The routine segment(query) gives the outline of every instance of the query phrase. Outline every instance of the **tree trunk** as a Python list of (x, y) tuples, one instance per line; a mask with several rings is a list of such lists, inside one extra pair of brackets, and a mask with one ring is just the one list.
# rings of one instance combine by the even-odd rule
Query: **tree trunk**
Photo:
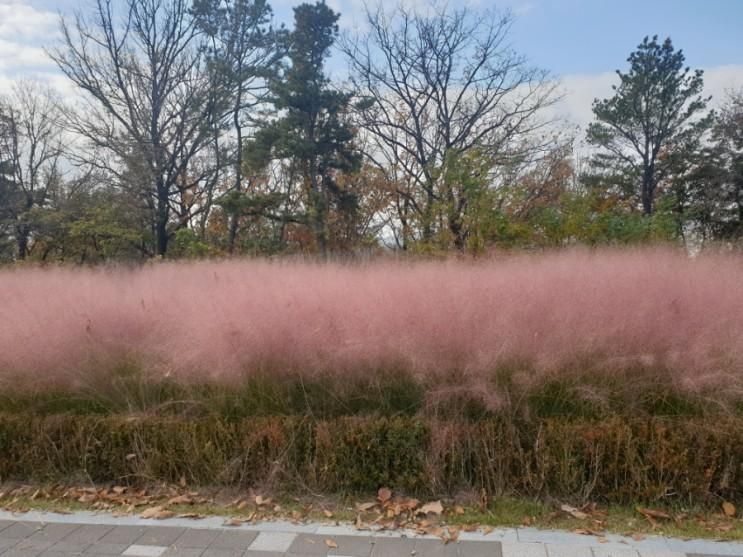
[(169, 213), (168, 192), (162, 178), (159, 177), (157, 187), (157, 203), (155, 229), (156, 237), (156, 255), (163, 257), (166, 255), (168, 244), (168, 232), (167, 228)]
[(26, 224), (19, 224), (17, 228), (17, 238), (18, 260), (25, 260), (28, 254), (28, 248), (29, 232), (28, 228)]
[(644, 172), (641, 190), (641, 200), (643, 209), (643, 213), (646, 217), (652, 215), (653, 211), (653, 204), (654, 188), (652, 171), (649, 167)]
[[(236, 134), (236, 139), (237, 147), (235, 165), (235, 189), (239, 194), (242, 190), (242, 163), (243, 159), (242, 146), (242, 131), (240, 123), (240, 107), (242, 103), (242, 87), (239, 87), (236, 97), (235, 104), (233, 111), (233, 123)], [(228, 241), (228, 252), (231, 256), (234, 252), (235, 244), (239, 223), (239, 214), (235, 213), (229, 216)]]

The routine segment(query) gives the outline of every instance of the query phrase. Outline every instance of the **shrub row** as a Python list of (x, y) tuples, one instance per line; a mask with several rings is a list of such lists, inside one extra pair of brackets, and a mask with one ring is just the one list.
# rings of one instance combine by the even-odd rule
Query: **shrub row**
[(715, 497), (741, 502), (743, 494), (743, 418), (732, 417), (718, 420), (649, 418), (643, 419), (612, 418), (591, 423), (552, 419), (531, 423), (515, 423), (503, 418), (468, 423), (408, 417), (390, 418), (342, 418), (320, 421), (297, 417), (266, 417), (241, 420), (69, 415), (44, 416), (0, 414), (0, 480), (113, 482), (135, 484), (155, 481), (176, 482), (184, 475), (191, 485), (261, 486), (280, 490), (318, 490), (338, 493), (376, 490), (380, 485), (428, 496), (441, 496), (461, 490), (485, 490), (488, 494), (630, 503), (662, 499), (700, 503)]

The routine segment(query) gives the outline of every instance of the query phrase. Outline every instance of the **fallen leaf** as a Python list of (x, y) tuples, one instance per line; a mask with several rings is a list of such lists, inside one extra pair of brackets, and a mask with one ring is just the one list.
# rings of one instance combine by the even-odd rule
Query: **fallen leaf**
[(463, 507), (461, 506), (456, 506), (454, 509), (455, 514), (460, 515), (466, 514), (465, 513), (465, 511)]
[(154, 506), (156, 507), (151, 507), (145, 510), (140, 514), (141, 518), (146, 518), (163, 519), (172, 517), (175, 514), (171, 511), (167, 510), (162, 506)]
[(378, 498), (380, 502), (384, 503), (388, 502), (391, 498), (392, 497), (392, 493), (390, 489), (383, 487), (378, 490)]
[(587, 514), (572, 506), (566, 504), (562, 504), (560, 508), (562, 511), (568, 514), (577, 519), (583, 520), (588, 518)]
[(332, 548), (336, 548), (339, 546), (338, 545), (334, 540), (330, 539), (325, 539), (325, 543), (327, 547)]
[(181, 495), (172, 498), (168, 501), (168, 505), (189, 504), (193, 504), (193, 499), (186, 495)]
[(631, 536), (634, 541), (641, 541), (645, 539), (645, 537), (644, 535), (639, 533), (636, 533)]
[(734, 517), (736, 513), (736, 509), (735, 505), (729, 502), (726, 501), (722, 503), (722, 509), (725, 515), (729, 517)]
[(236, 518), (230, 518), (224, 522), (224, 525), (229, 526), (239, 526), (244, 522), (240, 519)]
[(641, 514), (654, 518), (663, 519), (671, 519), (672, 517), (668, 514), (662, 511), (652, 509), (637, 507), (637, 511)]
[(255, 497), (255, 501), (256, 505), (260, 506), (270, 504), (272, 499), (268, 498), (264, 498), (263, 496), (259, 495)]
[(440, 501), (433, 501), (435, 502), (430, 502), (423, 505), (418, 509), (417, 514), (426, 514), (431, 513), (439, 515), (443, 512), (443, 507)]
[(356, 506), (357, 510), (361, 511), (362, 512), (367, 512), (377, 506), (377, 502), (368, 502), (366, 503), (357, 504)]
[(332, 518), (333, 517), (333, 513), (331, 511), (327, 510), (323, 510), (323, 514), (328, 518)]

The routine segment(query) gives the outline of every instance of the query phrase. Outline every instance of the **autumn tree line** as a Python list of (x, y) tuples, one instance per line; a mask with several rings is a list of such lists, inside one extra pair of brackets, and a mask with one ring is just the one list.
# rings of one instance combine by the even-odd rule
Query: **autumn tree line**
[(372, 254), (390, 249), (418, 253), (482, 253), (492, 249), (555, 247), (576, 244), (619, 244), (657, 241), (738, 246), (743, 235), (743, 92), (731, 92), (715, 111), (703, 93), (703, 73), (686, 67), (684, 54), (668, 40), (646, 37), (630, 55), (610, 98), (593, 101), (593, 122), (580, 133), (554, 118), (560, 84), (510, 47), (511, 14), (458, 9), (435, 3), (420, 11), (369, 4), (356, 32), (339, 32), (338, 15), (323, 2), (296, 6), (291, 28), (276, 24), (267, 0), (97, 0), (91, 8), (60, 20), (61, 39), (46, 50), (77, 93), (64, 98), (38, 82), (20, 81), (0, 101), (0, 261), (67, 261), (80, 263), (170, 257), (295, 254)]

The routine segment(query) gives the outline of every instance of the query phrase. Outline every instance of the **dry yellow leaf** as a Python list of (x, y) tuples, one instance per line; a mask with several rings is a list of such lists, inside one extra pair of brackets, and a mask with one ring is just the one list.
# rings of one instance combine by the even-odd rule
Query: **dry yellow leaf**
[(385, 503), (391, 499), (392, 495), (392, 494), (391, 490), (385, 487), (378, 489), (378, 499), (383, 503)]
[(163, 506), (155, 506), (144, 510), (140, 515), (143, 519), (144, 518), (165, 519), (174, 516), (173, 512), (165, 509)]
[(443, 512), (443, 507), (440, 501), (430, 502), (422, 505), (418, 511), (417, 510), (418, 514), (426, 514), (430, 513), (434, 514), (439, 515)]

